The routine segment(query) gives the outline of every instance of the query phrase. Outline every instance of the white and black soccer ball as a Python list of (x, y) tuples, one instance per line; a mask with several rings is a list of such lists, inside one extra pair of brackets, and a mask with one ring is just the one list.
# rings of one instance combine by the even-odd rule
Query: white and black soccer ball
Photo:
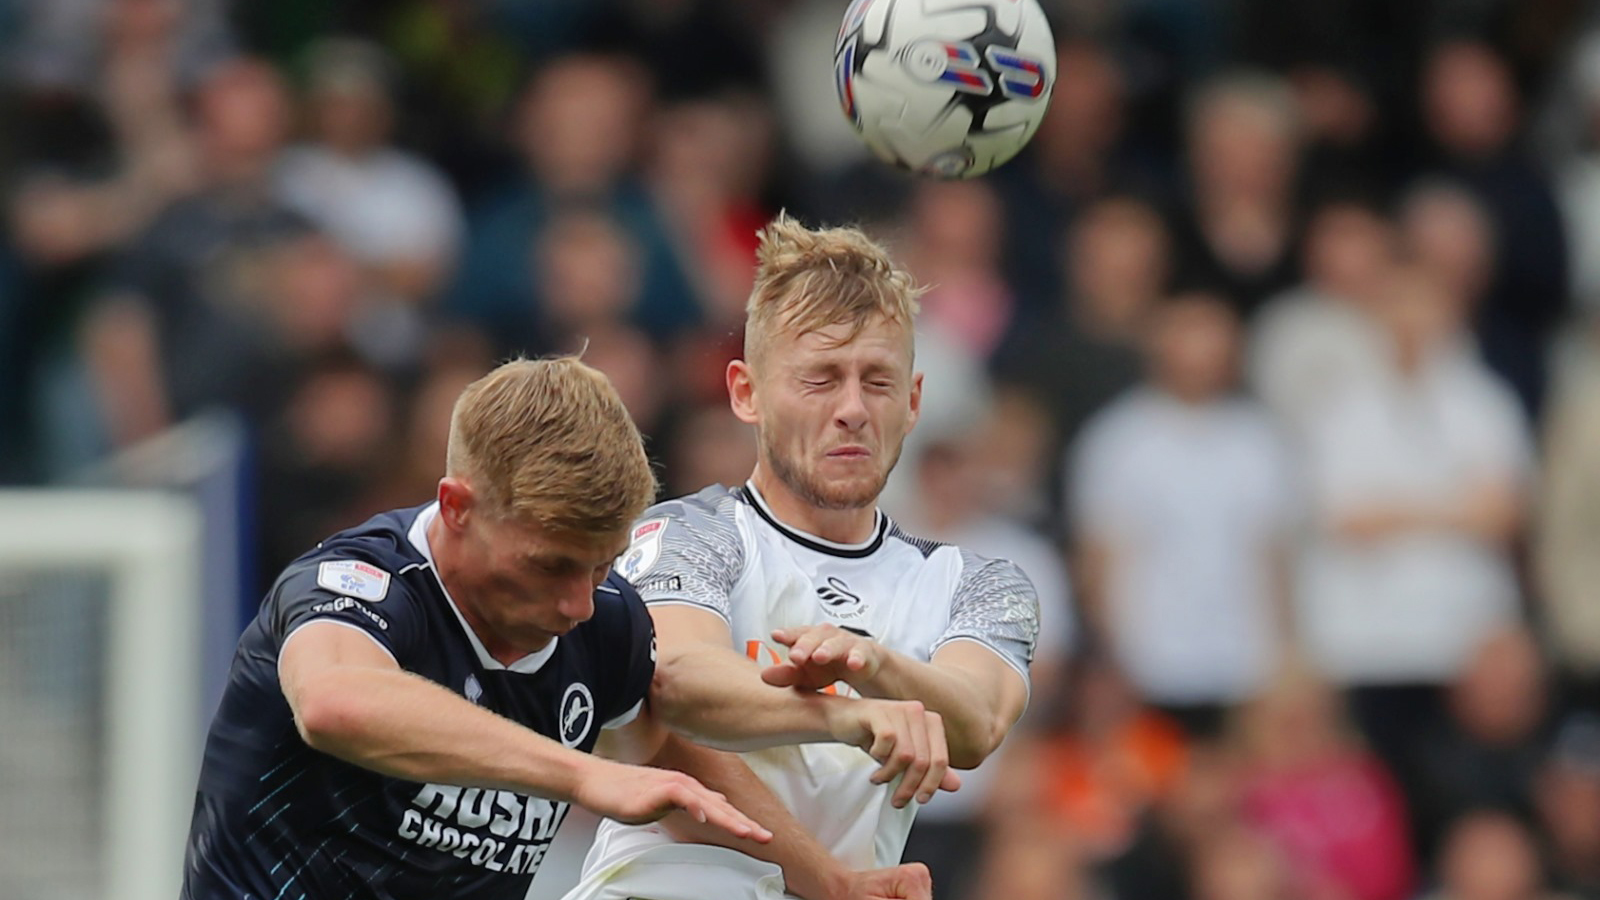
[(1054, 39), (1037, 0), (852, 0), (841, 25), (834, 58), (835, 84), (847, 119), (879, 158), (914, 172), (944, 178), (969, 178), (984, 174), (1012, 158), (1033, 137), (1046, 110), (1056, 74)]

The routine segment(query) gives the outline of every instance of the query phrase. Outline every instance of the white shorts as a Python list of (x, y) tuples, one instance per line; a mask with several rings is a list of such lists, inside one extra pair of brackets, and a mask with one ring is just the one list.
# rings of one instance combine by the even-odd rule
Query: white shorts
[(782, 871), (777, 865), (759, 860), (733, 850), (707, 845), (673, 844), (649, 847), (592, 870), (574, 889), (566, 894), (564, 900), (794, 900), (786, 893)]

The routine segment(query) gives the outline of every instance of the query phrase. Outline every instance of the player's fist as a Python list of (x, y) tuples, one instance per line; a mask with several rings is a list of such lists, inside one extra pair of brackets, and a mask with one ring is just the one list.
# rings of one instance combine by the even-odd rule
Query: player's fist
[(772, 839), (772, 833), (731, 805), (724, 795), (707, 788), (694, 778), (682, 773), (653, 767), (630, 765), (590, 758), (573, 791), (573, 801), (593, 812), (626, 824), (644, 824), (658, 820), (675, 811), (682, 810), (701, 822), (719, 827), (735, 837), (766, 843)]
[(873, 699), (860, 699), (836, 703), (829, 707), (830, 729), (835, 740), (865, 749), (881, 766), (869, 777), (874, 784), (884, 784), (899, 779), (890, 800), (897, 809), (903, 807), (913, 799), (926, 803), (939, 789), (954, 791), (960, 787), (960, 778), (949, 766), (949, 757), (942, 719), (938, 713), (926, 709), (920, 702)]
[(884, 651), (882, 646), (869, 638), (840, 628), (832, 623), (788, 629), (779, 629), (772, 632), (773, 639), (789, 648), (788, 661), (767, 668), (762, 674), (763, 680), (775, 686), (819, 690), (839, 681), (858, 686), (874, 678), (882, 664)]
[(847, 894), (842, 895), (849, 900), (932, 900), (931, 875), (923, 863), (911, 863), (890, 868), (870, 870), (853, 873)]

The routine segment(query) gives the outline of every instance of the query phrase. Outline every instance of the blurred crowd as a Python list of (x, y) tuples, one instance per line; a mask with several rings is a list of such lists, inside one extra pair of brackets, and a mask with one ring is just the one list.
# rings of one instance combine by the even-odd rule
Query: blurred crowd
[(611, 376), (647, 437), (668, 495), (746, 477), (754, 437), (727, 412), (722, 371), (738, 350), (756, 228), (782, 208), (812, 222), (863, 224), (927, 284), (918, 347), (927, 407), (885, 500), (909, 530), (1018, 560), (1037, 583), (1045, 613), (1029, 714), (1001, 756), (922, 814), (908, 855), (931, 862), (941, 896), (955, 900), (1595, 900), (1600, 897), (1600, 13), (1579, 0), (1195, 0), (1046, 0), (1060, 46), (1052, 109), (1025, 155), (979, 182), (919, 182), (865, 158), (832, 98), (829, 51), (844, 0), (373, 0), (365, 2), (182, 0), (0, 0), (0, 483), (58, 483), (203, 411), (230, 409), (249, 430), (258, 570), (268, 575), (331, 530), (431, 496), (457, 391), (504, 355), (576, 352)]

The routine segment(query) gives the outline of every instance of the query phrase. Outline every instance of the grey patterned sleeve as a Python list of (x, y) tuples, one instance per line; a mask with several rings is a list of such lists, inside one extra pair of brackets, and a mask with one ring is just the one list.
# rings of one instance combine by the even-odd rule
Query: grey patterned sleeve
[(1039, 628), (1039, 605), (1035, 588), (1020, 568), (1008, 560), (992, 559), (961, 549), (963, 568), (954, 592), (949, 626), (932, 647), (930, 653), (954, 640), (974, 640), (990, 648), (1029, 681), (1029, 668)]
[(745, 564), (745, 552), (735, 519), (736, 498), (720, 486), (652, 507), (632, 528), (630, 545), (616, 563), (616, 571), (634, 585), (646, 604), (685, 603), (709, 609), (726, 619), (730, 619), (730, 593)]

